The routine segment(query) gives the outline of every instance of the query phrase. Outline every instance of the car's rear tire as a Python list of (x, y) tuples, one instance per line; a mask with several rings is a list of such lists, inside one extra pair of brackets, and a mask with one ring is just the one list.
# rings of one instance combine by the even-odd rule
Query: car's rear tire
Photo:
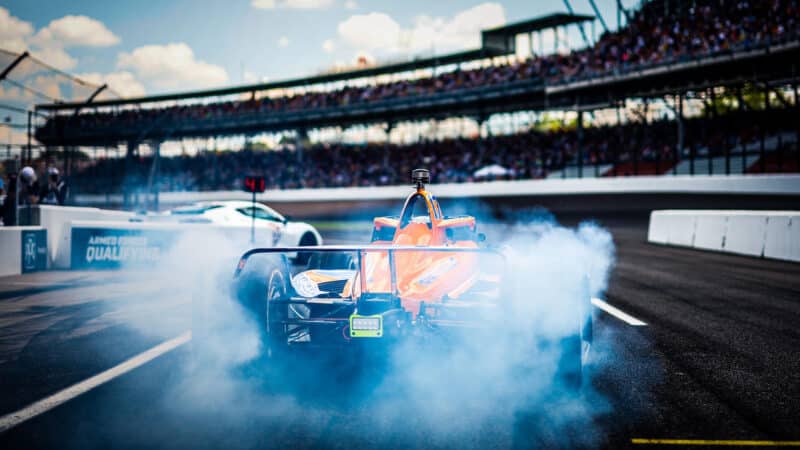
[(585, 304), (583, 304), (579, 310), (579, 325), (578, 332), (562, 339), (560, 343), (561, 356), (559, 362), (557, 373), (557, 380), (563, 384), (566, 389), (575, 392), (580, 391), (586, 376), (588, 355), (593, 339), (593, 324), (590, 298), (586, 298)]
[[(318, 245), (316, 237), (311, 233), (305, 233), (301, 238), (297, 246), (303, 247), (310, 246), (314, 246)], [(294, 260), (295, 264), (300, 265), (306, 265), (311, 257), (312, 253), (308, 252), (298, 252)]]
[(264, 311), (263, 344), (263, 354), (270, 359), (276, 359), (285, 351), (288, 345), (287, 341), (288, 337), (285, 322), (288, 317), (288, 308), (286, 304), (281, 304), (276, 302), (285, 299), (288, 295), (289, 285), (284, 272), (278, 268), (274, 268), (268, 273), (266, 289), (266, 299)]
[(557, 373), (557, 379), (568, 391), (579, 391), (583, 381), (582, 342), (579, 335), (572, 335), (562, 339), (560, 343), (560, 349), (561, 353)]

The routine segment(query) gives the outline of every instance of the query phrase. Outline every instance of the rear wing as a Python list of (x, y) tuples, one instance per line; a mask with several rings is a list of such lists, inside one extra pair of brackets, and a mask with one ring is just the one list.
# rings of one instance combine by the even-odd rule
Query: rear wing
[[(366, 253), (375, 252), (386, 252), (388, 256), (392, 292), (397, 292), (397, 277), (395, 261), (395, 254), (399, 252), (426, 252), (449, 253), (472, 253), (499, 257), (502, 262), (504, 274), (507, 268), (505, 255), (497, 248), (478, 248), (435, 246), (406, 246), (384, 245), (324, 245), (322, 246), (299, 246), (289, 247), (255, 248), (249, 250), (240, 257), (234, 276), (237, 278), (246, 265), (249, 258), (254, 255), (263, 254), (282, 254), (299, 252), (310, 253), (321, 252), (356, 253), (358, 271), (363, 271), (362, 261)], [(361, 276), (362, 284), (365, 278)]]

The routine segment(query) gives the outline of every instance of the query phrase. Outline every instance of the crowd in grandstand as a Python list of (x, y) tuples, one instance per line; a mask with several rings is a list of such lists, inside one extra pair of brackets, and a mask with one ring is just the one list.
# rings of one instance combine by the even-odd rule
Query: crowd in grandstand
[[(532, 130), (518, 134), (471, 139), (461, 139), (425, 142), (407, 145), (379, 143), (361, 145), (321, 144), (308, 147), (300, 154), (294, 149), (200, 152), (196, 155), (161, 158), (155, 186), (161, 191), (232, 190), (241, 189), (241, 176), (248, 173), (264, 175), (269, 189), (281, 189), (405, 184), (412, 168), (425, 167), (431, 169), (433, 182), (470, 182), (479, 179), (475, 174), (479, 169), (493, 165), (501, 166), (507, 173), (493, 178), (514, 179), (537, 179), (562, 169), (565, 165), (585, 167), (585, 174), (592, 174), (596, 168), (604, 167), (599, 175), (631, 175), (635, 167), (631, 162), (638, 161), (640, 174), (647, 163), (659, 162), (661, 173), (679, 161), (740, 152), (743, 146), (748, 145), (755, 154), (762, 135), (774, 136), (782, 132), (796, 137), (797, 126), (791, 113), (780, 108), (768, 112), (760, 111), (757, 122), (753, 112), (745, 111), (713, 117), (686, 120), (684, 148), (677, 152), (677, 130), (675, 121), (661, 120), (649, 124), (635, 123), (619, 126), (584, 128), (579, 146), (578, 131), (573, 127), (565, 130), (546, 132)], [(140, 189), (150, 184), (152, 158), (144, 157), (127, 161), (120, 159), (99, 160), (76, 175), (74, 182), (84, 192), (98, 193)], [(788, 150), (794, 154), (786, 159), (795, 162), (797, 151)], [(754, 123), (767, 123), (767, 128), (761, 129)], [(787, 139), (785, 147), (790, 149), (793, 144)]]
[(549, 83), (569, 82), (578, 79), (617, 73), (648, 66), (764, 45), (792, 36), (797, 37), (800, 30), (800, 11), (797, 0), (698, 0), (686, 3), (683, 8), (665, 11), (661, 2), (647, 3), (632, 15), (629, 24), (618, 31), (606, 33), (592, 46), (569, 53), (534, 56), (524, 61), (470, 70), (459, 70), (442, 73), (434, 77), (286, 96), (224, 102), (201, 105), (180, 105), (167, 108), (126, 110), (114, 112), (81, 114), (70, 124), (84, 127), (141, 125), (142, 120), (171, 121), (197, 120), (247, 113), (263, 113), (345, 106), (360, 103), (454, 91), (461, 89), (494, 85), (521, 80), (537, 80)]

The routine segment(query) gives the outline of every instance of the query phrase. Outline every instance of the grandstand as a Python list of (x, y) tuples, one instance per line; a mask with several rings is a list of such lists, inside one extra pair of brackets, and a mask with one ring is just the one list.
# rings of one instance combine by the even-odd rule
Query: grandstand
[[(148, 191), (235, 189), (236, 175), (249, 168), (267, 173), (271, 188), (350, 186), (401, 183), (410, 166), (430, 165), (435, 181), (474, 181), (479, 168), (498, 166), (487, 178), (526, 178), (688, 174), (720, 174), (798, 171), (799, 163), (797, 111), (800, 51), (800, 13), (795, 2), (784, 0), (730, 4), (719, 0), (676, 2), (654, 0), (629, 13), (627, 24), (570, 53), (531, 48), (531, 55), (523, 60), (516, 57), (515, 37), (568, 27), (584, 28), (595, 17), (568, 13), (555, 14), (483, 31), (480, 49), (336, 74), (221, 89), (128, 99), (94, 99), (36, 105), (36, 113), (48, 116), (36, 129), (35, 138), (47, 147), (126, 148), (126, 158), (95, 162), (74, 177), (83, 192), (132, 191), (146, 184)], [(379, 123), (389, 129), (403, 122), (465, 117), (473, 119), (481, 131), (493, 115), (530, 111), (537, 113), (556, 110), (573, 114), (555, 130), (518, 129), (505, 136), (484, 135), (434, 142), (424, 139), (417, 143), (305, 144), (308, 130)], [(299, 140), (273, 152), (206, 153), (159, 160), (159, 147), (164, 141), (291, 131)], [(617, 123), (600, 126), (588, 123), (595, 110), (617, 110)], [(658, 101), (667, 106), (667, 117), (649, 118), (646, 105)], [(634, 101), (645, 105), (637, 121), (620, 119)], [(687, 118), (684, 109), (688, 101), (701, 102), (702, 114)], [(153, 155), (139, 154), (140, 144), (149, 144)]]

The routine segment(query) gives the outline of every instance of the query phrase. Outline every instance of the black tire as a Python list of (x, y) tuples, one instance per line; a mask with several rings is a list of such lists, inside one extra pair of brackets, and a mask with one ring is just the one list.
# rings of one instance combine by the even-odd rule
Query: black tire
[(561, 340), (561, 356), (557, 374), (558, 380), (562, 382), (567, 389), (574, 392), (580, 391), (586, 374), (586, 366), (588, 354), (593, 338), (593, 323), (590, 299), (586, 298), (586, 303), (580, 310), (580, 326), (578, 332)]
[(284, 304), (275, 304), (276, 300), (284, 299), (288, 296), (289, 290), (289, 282), (284, 271), (274, 268), (268, 274), (266, 288), (266, 294), (263, 321), (263, 352), (266, 357), (270, 359), (276, 359), (288, 348), (287, 337), (287, 330), (285, 325), (285, 321), (288, 317), (288, 307)]
[[(318, 245), (316, 238), (312, 233), (305, 233), (301, 238), (297, 246), (303, 247), (308, 246), (314, 246)], [(298, 252), (296, 257), (294, 260), (295, 264), (300, 265), (307, 265), (312, 254), (309, 252)]]
[(561, 354), (557, 374), (557, 379), (569, 391), (575, 392), (580, 390), (583, 380), (582, 343), (580, 335), (572, 335), (562, 339), (560, 343)]

